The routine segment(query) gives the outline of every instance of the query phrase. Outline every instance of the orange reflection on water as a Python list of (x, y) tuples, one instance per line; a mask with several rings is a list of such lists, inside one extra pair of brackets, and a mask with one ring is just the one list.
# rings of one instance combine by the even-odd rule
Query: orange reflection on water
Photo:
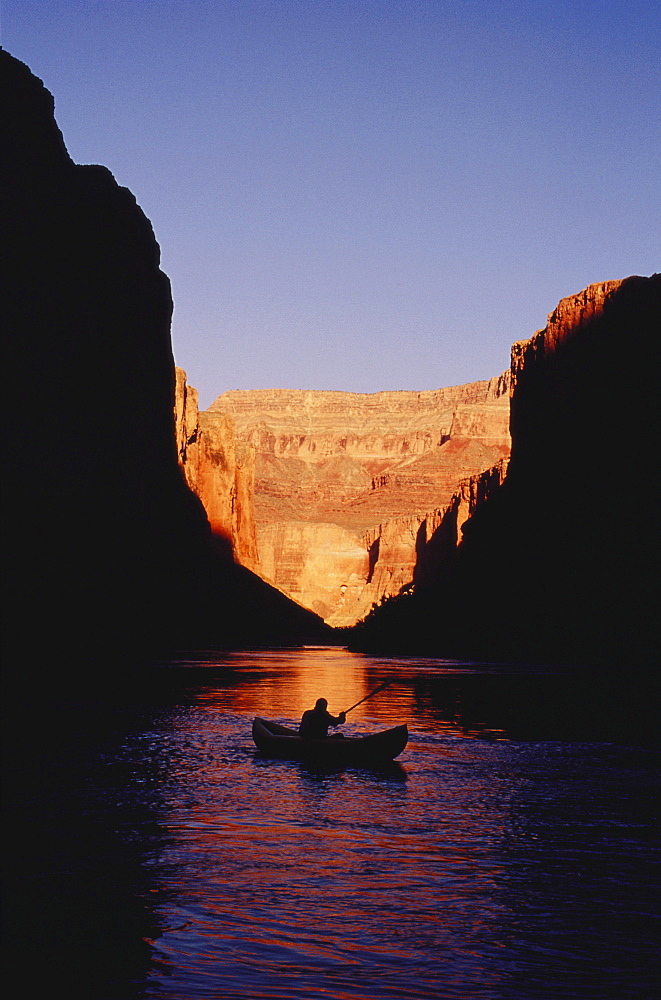
[(326, 697), (331, 713), (335, 714), (350, 707), (364, 697), (367, 692), (364, 661), (362, 657), (349, 653), (345, 650), (322, 650), (310, 648), (301, 651), (298, 671), (295, 678), (297, 705), (301, 711), (313, 707), (318, 697)]
[(253, 654), (247, 664), (252, 673), (259, 671), (253, 683), (242, 683), (222, 690), (206, 692), (204, 700), (218, 707), (251, 717), (256, 716), (281, 719), (298, 720), (306, 709), (312, 708), (319, 697), (327, 698), (330, 713), (335, 715), (360, 701), (369, 691), (365, 659), (359, 654), (353, 654), (342, 648), (324, 647), (306, 647), (296, 651), (295, 657), (289, 652), (265, 652), (263, 658)]

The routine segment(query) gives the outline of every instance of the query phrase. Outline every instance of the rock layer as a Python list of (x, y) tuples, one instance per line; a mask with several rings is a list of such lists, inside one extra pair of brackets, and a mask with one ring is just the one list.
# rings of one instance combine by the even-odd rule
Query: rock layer
[(175, 429), (179, 463), (187, 483), (199, 498), (208, 517), (216, 549), (250, 570), (257, 570), (258, 562), (253, 506), (254, 486), (254, 448), (236, 438), (234, 421), (229, 415), (198, 411), (198, 392), (187, 384), (186, 372), (177, 367), (175, 398)]
[(255, 449), (255, 514), (260, 565), (264, 577), (334, 626), (351, 626), (368, 612), (372, 604), (411, 585), (422, 525), (448, 506), (459, 482), (495, 464), (509, 453), (509, 373), (487, 381), (425, 392), (384, 392), (372, 394), (293, 390), (234, 391), (221, 395), (207, 413), (231, 415), (239, 438)]

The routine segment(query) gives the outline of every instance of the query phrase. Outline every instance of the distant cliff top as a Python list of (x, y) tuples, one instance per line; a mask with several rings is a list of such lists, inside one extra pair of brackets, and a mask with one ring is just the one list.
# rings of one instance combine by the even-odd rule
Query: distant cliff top
[(494, 403), (509, 394), (510, 373), (507, 371), (491, 379), (452, 387), (421, 391), (383, 391), (369, 394), (338, 391), (286, 389), (234, 390), (222, 394), (209, 407), (210, 411), (232, 413), (239, 428), (246, 423), (254, 424), (256, 417), (262, 416), (268, 422), (274, 421), (280, 427), (287, 426), (290, 430), (304, 426), (307, 433), (322, 433), (332, 428), (337, 431), (341, 428), (382, 435), (385, 431), (408, 432), (428, 425), (430, 418), (435, 427), (444, 414), (450, 418), (456, 406)]

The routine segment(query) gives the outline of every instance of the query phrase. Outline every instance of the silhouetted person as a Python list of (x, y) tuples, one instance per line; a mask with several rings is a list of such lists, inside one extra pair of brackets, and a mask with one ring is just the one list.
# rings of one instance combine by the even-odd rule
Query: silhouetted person
[(346, 717), (344, 712), (340, 712), (339, 717), (334, 717), (327, 711), (327, 699), (319, 698), (316, 703), (314, 709), (305, 711), (302, 717), (299, 727), (299, 735), (307, 739), (321, 739), (327, 737), (329, 726), (337, 726), (344, 723)]

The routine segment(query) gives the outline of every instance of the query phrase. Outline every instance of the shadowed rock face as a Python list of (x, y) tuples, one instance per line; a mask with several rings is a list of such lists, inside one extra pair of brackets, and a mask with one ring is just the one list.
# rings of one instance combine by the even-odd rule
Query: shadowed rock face
[[(512, 350), (512, 456), (505, 486), (470, 523), (460, 567), (462, 580), (473, 579), (493, 556), (494, 548), (508, 551), (508, 584), (495, 602), (481, 587), (478, 597), (502, 645), (544, 659), (612, 664), (635, 667), (655, 660), (658, 654), (658, 571), (659, 561), (657, 447), (659, 346), (661, 330), (661, 275), (598, 283), (562, 300), (549, 316), (546, 328)], [(517, 608), (515, 629), (506, 608)]]
[(657, 455), (659, 345), (661, 330), (661, 275), (599, 283), (561, 301), (543, 330), (512, 348), (512, 453), (507, 476), (501, 486), (493, 482), (464, 528), (464, 539), (450, 573), (440, 573), (433, 563), (422, 570), (416, 596), (396, 608), (384, 608), (358, 641), (363, 648), (390, 647), (465, 656), (603, 665), (632, 668), (657, 666), (659, 634), (659, 559)]
[(460, 481), (497, 463), (509, 454), (509, 375), (488, 381), (426, 392), (384, 392), (372, 394), (293, 390), (232, 391), (216, 399), (207, 415), (232, 415), (238, 437), (255, 450), (255, 513), (260, 572), (297, 601), (319, 613), (332, 626), (352, 625), (383, 597), (398, 593), (412, 583), (421, 534), (449, 503)]
[[(120, 746), (127, 733), (138, 733), (158, 699), (186, 697), (177, 681), (169, 696), (163, 671), (146, 669), (145, 659), (179, 646), (279, 644), (324, 633), (321, 622), (214, 547), (209, 521), (178, 467), (174, 416), (174, 369), (170, 341), (171, 293), (151, 227), (132, 196), (104, 168), (75, 166), (69, 158), (54, 120), (52, 98), (25, 66), (0, 51), (0, 185), (2, 232), (4, 405), (3, 530), (3, 816), (7, 816), (2, 867), (6, 976), (12, 987), (29, 975), (32, 994), (46, 996), (55, 980), (67, 996), (132, 997), (145, 979), (151, 958), (148, 939), (159, 935), (150, 901), (151, 883), (143, 862), (147, 841), (153, 846), (154, 815), (148, 807), (130, 807), (139, 834), (129, 842), (118, 835), (112, 812), (119, 788), (136, 781), (136, 773), (124, 774)], [(145, 756), (147, 780), (161, 781)]]
[[(90, 684), (100, 662), (112, 662), (177, 642), (233, 644), (317, 626), (314, 618), (211, 549), (209, 524), (201, 504), (185, 483), (177, 462), (173, 413), (175, 377), (170, 338), (172, 303), (168, 279), (159, 268), (159, 249), (150, 224), (127, 189), (120, 187), (106, 168), (73, 164), (53, 118), (53, 98), (23, 64), (0, 51), (2, 98), (2, 182), (5, 261), (3, 275), (5, 401), (10, 428), (5, 445), (4, 566), (10, 588), (6, 637), (17, 664), (25, 656), (40, 674), (64, 681), (68, 672)], [(35, 634), (49, 653), (36, 666), (33, 645)]]

